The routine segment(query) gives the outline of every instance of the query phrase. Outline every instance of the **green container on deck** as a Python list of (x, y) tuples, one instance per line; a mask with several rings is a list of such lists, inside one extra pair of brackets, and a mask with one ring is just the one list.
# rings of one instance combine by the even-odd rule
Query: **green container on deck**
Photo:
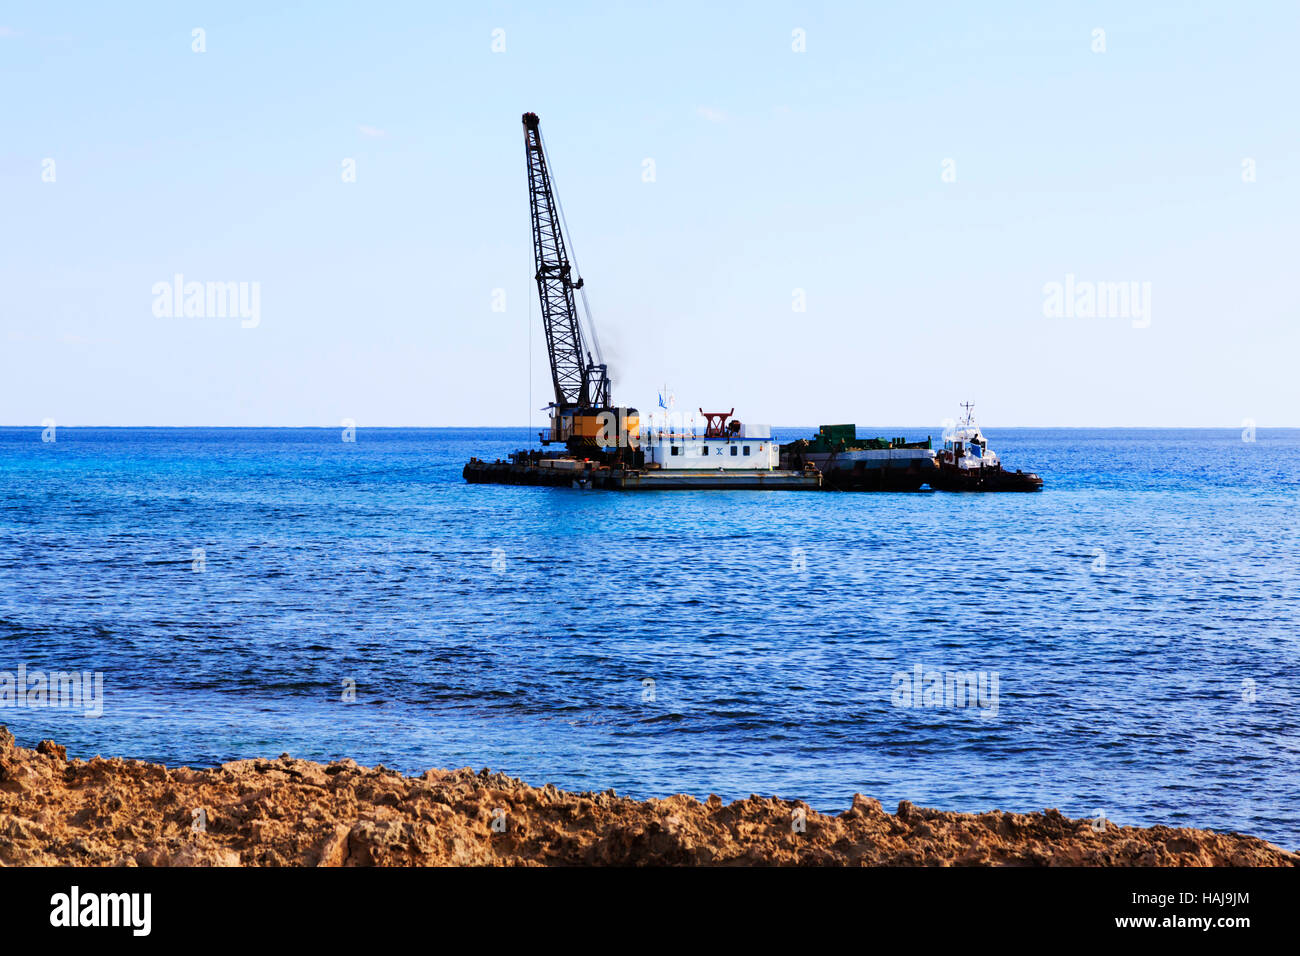
[(820, 425), (820, 433), (824, 441), (833, 445), (841, 441), (851, 445), (856, 439), (856, 424), (838, 424), (836, 425)]

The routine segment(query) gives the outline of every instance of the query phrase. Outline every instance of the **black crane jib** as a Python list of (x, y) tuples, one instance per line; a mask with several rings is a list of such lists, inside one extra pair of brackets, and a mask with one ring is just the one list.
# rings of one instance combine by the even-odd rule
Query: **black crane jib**
[(585, 349), (574, 294), (583, 284), (582, 278), (573, 279), (562, 227), (562, 219), (551, 181), (537, 115), (530, 112), (522, 116), (528, 171), (536, 279), (549, 358), (558, 410), (598, 408), (609, 405), (609, 382), (604, 366), (595, 363)]

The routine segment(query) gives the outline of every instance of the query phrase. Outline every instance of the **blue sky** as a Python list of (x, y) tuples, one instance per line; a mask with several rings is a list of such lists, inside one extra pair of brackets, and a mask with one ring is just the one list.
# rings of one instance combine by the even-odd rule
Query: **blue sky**
[[(743, 4), (728, 12), (700, 4), (225, 3), (3, 4), (0, 26), (0, 423), (240, 425), (522, 425), (551, 397), (535, 303), (530, 341), (531, 257), (520, 113), (538, 112), (619, 401), (648, 409), (665, 381), (683, 406), (734, 407), (744, 419), (777, 423), (935, 424), (972, 399), (985, 425), (1297, 425), (1300, 301), (1297, 285), (1300, 6), (1290, 3)], [(260, 320), (155, 316), (153, 287), (179, 273), (192, 281), (260, 283)], [(1150, 283), (1150, 322), (1044, 315), (1045, 284), (1076, 281)], [(342, 182), (343, 160), (355, 159), (356, 182)], [(206, 53), (192, 51), (194, 28), (205, 30)], [(505, 289), (506, 311), (492, 311), (493, 289)], [(805, 30), (806, 52), (792, 51), (793, 30)], [(491, 51), (496, 28), (505, 31), (505, 52)], [(643, 182), (644, 159), (654, 159), (655, 182)]]

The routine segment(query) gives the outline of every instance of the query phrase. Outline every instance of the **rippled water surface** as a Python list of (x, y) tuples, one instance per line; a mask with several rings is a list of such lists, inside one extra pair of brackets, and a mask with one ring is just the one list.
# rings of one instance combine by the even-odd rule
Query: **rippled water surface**
[[(59, 429), (52, 444), (36, 429), (0, 428), (0, 672), (85, 669), (104, 673), (104, 715), (3, 705), (0, 717), (26, 746), (53, 736), (77, 756), (118, 755), (200, 766), (248, 756), (350, 757), (418, 773), (429, 766), (483, 766), (571, 789), (617, 789), (635, 796), (779, 794), (839, 813), (854, 792), (958, 810), (1059, 808), (1069, 816), (1236, 829), (1300, 849), (1299, 720), (1300, 430), (1262, 430), (1251, 444), (1236, 430), (988, 430), (1006, 462), (1039, 471), (1047, 485), (1040, 495), (664, 492), (636, 493), (464, 485), (459, 470), (468, 456), (492, 457), (526, 445), (526, 430), (359, 430), (355, 444), (322, 429)], [(900, 707), (897, 689), (916, 669), (997, 674), (997, 707)], [(879, 434), (923, 434), (928, 430), (882, 425)], [(342, 701), (345, 681), (356, 681), (356, 702)]]

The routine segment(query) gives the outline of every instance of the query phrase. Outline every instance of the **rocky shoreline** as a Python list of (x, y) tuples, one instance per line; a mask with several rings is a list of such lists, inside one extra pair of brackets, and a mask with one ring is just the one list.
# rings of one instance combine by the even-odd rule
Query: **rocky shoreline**
[(703, 803), (684, 795), (641, 801), (605, 793), (570, 793), (548, 785), (536, 788), (499, 773), (431, 769), (418, 778), (345, 760), (326, 765), (288, 757), (236, 761), (211, 769), (174, 768), (119, 758), (68, 759), (62, 746), (43, 740), (34, 751), (17, 746), (10, 732), (0, 725), (0, 865), (193, 866), (692, 865), (875, 865), (1296, 866), (1300, 857), (1252, 836), (1179, 828), (1094, 827), (1091, 820), (1071, 820), (1056, 812), (959, 814), (915, 807), (906, 801), (891, 815), (874, 799), (855, 794), (849, 809), (835, 817), (818, 813), (802, 802), (754, 796), (727, 804), (715, 795)]

